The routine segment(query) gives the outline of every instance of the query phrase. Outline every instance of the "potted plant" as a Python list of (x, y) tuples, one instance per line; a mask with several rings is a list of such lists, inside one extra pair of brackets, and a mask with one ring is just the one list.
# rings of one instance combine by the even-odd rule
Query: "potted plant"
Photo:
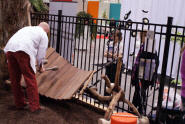
[(96, 38), (97, 30), (97, 26), (95, 22), (90, 14), (83, 11), (80, 11), (77, 15), (76, 23), (76, 27), (75, 36), (77, 37), (81, 36), (84, 32), (85, 30), (85, 26), (88, 25), (89, 25), (90, 29), (90, 35), (92, 39), (95, 39)]

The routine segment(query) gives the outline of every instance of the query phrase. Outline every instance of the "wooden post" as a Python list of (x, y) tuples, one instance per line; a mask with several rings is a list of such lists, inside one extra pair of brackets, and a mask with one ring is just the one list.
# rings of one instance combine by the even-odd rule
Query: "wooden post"
[(107, 87), (110, 88), (111, 87), (111, 83), (109, 79), (106, 75), (103, 75), (102, 77), (105, 81)]
[(122, 90), (119, 91), (119, 92), (114, 95), (112, 99), (106, 112), (104, 117), (106, 120), (110, 120), (110, 118), (116, 105), (120, 98)]
[(119, 85), (119, 81), (121, 69), (122, 63), (122, 57), (118, 57), (117, 69), (114, 83), (115, 83), (115, 89), (117, 89)]

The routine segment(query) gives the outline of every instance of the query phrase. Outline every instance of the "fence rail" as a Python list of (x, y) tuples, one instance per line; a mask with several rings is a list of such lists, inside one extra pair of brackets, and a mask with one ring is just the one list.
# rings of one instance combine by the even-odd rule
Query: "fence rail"
[[(104, 95), (105, 89), (105, 82), (101, 79), (101, 75), (105, 75), (106, 71), (106, 67), (105, 66), (108, 61), (104, 54), (108, 43), (110, 43), (111, 35), (114, 35), (117, 29), (122, 32), (122, 42), (119, 42), (124, 46), (122, 52), (123, 58), (123, 62), (124, 66), (121, 74), (120, 85), (124, 91), (126, 99), (132, 102), (133, 100), (134, 94), (138, 89), (131, 84), (132, 80), (133, 68), (136, 62), (138, 52), (141, 46), (140, 39), (141, 32), (149, 31), (148, 32), (145, 41), (144, 48), (147, 53), (155, 51), (159, 61), (159, 65), (156, 71), (157, 75), (156, 79), (154, 79), (154, 85), (150, 85), (147, 87), (145, 92), (146, 96), (142, 105), (143, 110), (138, 110), (143, 112), (143, 114), (148, 116), (151, 120), (155, 116), (155, 120), (161, 121), (161, 114), (163, 110), (174, 110), (178, 109), (179, 97), (180, 93), (180, 89), (178, 85), (178, 80), (182, 80), (181, 79), (179, 72), (181, 61), (180, 50), (182, 47), (185, 40), (185, 27), (172, 25), (173, 19), (168, 17), (168, 24), (154, 24), (148, 23), (134, 22), (115, 20), (115, 25), (110, 27), (110, 23), (112, 20), (89, 18), (81, 18), (74, 16), (70, 16), (62, 15), (62, 11), (59, 11), (58, 15), (43, 14), (35, 13), (31, 14), (32, 21), (32, 25), (37, 25), (39, 22), (44, 21), (48, 22), (50, 26), (50, 45), (62, 56), (72, 64), (78, 68), (86, 70), (98, 70), (94, 75), (90, 86), (95, 86), (99, 94)], [(144, 72), (142, 78), (143, 80), (148, 73), (150, 78), (153, 65), (151, 56), (150, 59), (144, 61)], [(82, 98), (84, 101), (89, 102), (94, 105), (101, 106), (104, 110), (108, 105), (101, 103), (87, 94), (84, 94)], [(119, 102), (116, 107), (116, 111), (120, 112), (125, 111), (130, 111), (129, 107), (126, 104)], [(146, 69), (149, 60), (149, 70)], [(163, 94), (167, 87), (168, 91)], [(174, 84), (170, 83), (174, 79)]]

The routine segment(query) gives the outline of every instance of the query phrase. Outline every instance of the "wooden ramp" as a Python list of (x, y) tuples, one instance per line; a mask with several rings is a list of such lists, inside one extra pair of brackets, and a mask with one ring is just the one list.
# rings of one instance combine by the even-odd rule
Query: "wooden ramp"
[(77, 68), (73, 66), (67, 61), (57, 53), (55, 51), (53, 48), (49, 48), (47, 51), (46, 59), (48, 60), (48, 65), (47, 63), (44, 67), (46, 68), (56, 66), (57, 66), (60, 68), (56, 71), (47, 71), (43, 73), (37, 73), (36, 75), (38, 86), (38, 88), (39, 94), (55, 99), (70, 99), (77, 91), (82, 86), (89, 83), (93, 75), (94, 71), (85, 71)]

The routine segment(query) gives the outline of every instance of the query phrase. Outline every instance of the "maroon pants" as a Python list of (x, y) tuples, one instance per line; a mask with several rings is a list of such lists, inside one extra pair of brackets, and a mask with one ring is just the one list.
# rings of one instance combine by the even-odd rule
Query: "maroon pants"
[(29, 55), (22, 51), (17, 51), (19, 52), (7, 52), (6, 57), (7, 55), (8, 65), (8, 69), (10, 77), (12, 90), (14, 95), (15, 104), (17, 108), (21, 108), (25, 106), (26, 105), (24, 93), (23, 92), (20, 84), (22, 73), (25, 80), (27, 88), (26, 87), (26, 91), (28, 98), (29, 105), (30, 109), (32, 112), (38, 109), (40, 109), (39, 100), (38, 90), (37, 85), (35, 74), (33, 70), (30, 65), (30, 59)]

